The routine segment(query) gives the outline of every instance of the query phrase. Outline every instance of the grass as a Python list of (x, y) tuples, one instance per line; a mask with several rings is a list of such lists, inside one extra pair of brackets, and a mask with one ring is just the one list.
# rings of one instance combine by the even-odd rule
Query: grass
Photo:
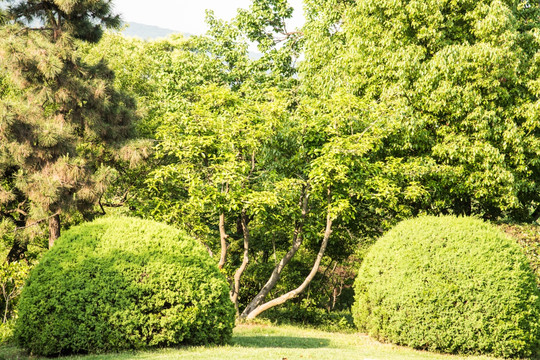
[[(232, 344), (225, 346), (172, 348), (149, 351), (131, 352), (112, 354), (64, 357), (56, 359), (87, 360), (165, 359), (216, 360), (226, 359), (243, 360), (323, 360), (336, 359), (359, 360), (392, 360), (423, 359), (457, 360), (461, 359), (476, 360), (493, 358), (482, 356), (455, 356), (418, 351), (393, 345), (380, 343), (365, 335), (336, 333), (327, 332), (290, 326), (238, 325), (235, 330)], [(8, 346), (0, 347), (0, 360), (23, 359), (29, 359), (36, 360), (41, 358), (25, 356), (18, 348)]]

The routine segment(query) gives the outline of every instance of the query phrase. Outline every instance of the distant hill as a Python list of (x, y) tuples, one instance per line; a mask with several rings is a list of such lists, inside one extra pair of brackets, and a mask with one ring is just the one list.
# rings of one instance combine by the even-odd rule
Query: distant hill
[[(135, 22), (129, 22), (125, 23), (126, 27), (122, 30), (122, 34), (129, 37), (136, 37), (140, 38), (144, 40), (152, 40), (166, 37), (172, 34), (180, 33), (185, 37), (189, 37), (193, 35), (189, 33), (182, 33), (178, 31), (159, 27), (151, 25), (143, 24)], [(249, 55), (251, 58), (256, 60), (261, 58), (263, 55), (255, 51), (249, 51)]]
[[(174, 30), (163, 28), (157, 26), (149, 25), (133, 22), (126, 23), (126, 28), (121, 32), (125, 35), (131, 37), (137, 37), (145, 40), (149, 40), (154, 39), (166, 37), (169, 35), (182, 32)], [(192, 35), (188, 33), (182, 33), (183, 36), (188, 37)]]

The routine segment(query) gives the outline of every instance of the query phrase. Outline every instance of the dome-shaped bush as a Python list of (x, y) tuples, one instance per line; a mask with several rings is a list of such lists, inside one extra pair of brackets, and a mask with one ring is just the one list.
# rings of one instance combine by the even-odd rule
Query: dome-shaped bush
[(477, 219), (449, 217), (423, 217), (403, 222), (390, 231), (375, 244), (364, 260), (355, 283), (356, 300), (352, 311), (358, 328), (379, 339), (420, 349), (456, 353), (488, 353), (503, 357), (530, 356), (538, 351), (540, 337), (539, 294), (533, 273), (519, 246), (496, 228)]
[(74, 353), (87, 353), (183, 344), (222, 343), (230, 339), (234, 325), (234, 308), (228, 296), (228, 284), (202, 246), (179, 230), (156, 222), (131, 218), (103, 218), (71, 229), (58, 239), (53, 248), (47, 252), (38, 266), (34, 268), (22, 293), (19, 308), (19, 318), (16, 324), (15, 337), (21, 346), (38, 355), (52, 355)]

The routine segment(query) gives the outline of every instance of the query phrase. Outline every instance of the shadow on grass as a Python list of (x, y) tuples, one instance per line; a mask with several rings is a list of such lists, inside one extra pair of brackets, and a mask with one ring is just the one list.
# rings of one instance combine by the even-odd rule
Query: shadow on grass
[(327, 347), (330, 343), (329, 339), (319, 338), (300, 337), (280, 336), (238, 336), (233, 339), (233, 344), (238, 345), (243, 347), (260, 348), (296, 348), (303, 349), (322, 348)]
[[(235, 336), (232, 341), (232, 345), (249, 348), (272, 348), (295, 349), (314, 349), (328, 347), (330, 343), (330, 339), (310, 337), (280, 336), (261, 335), (259, 336)], [(28, 354), (15, 346), (0, 346), (0, 360), (30, 360), (47, 359), (45, 358), (28, 356)], [(97, 360), (107, 356), (118, 360), (125, 359), (132, 359), (135, 353), (126, 352), (97, 355), (74, 355), (72, 359)], [(172, 349), (180, 350), (185, 349), (184, 347), (180, 346)], [(147, 349), (147, 351), (155, 351), (158, 349)], [(64, 359), (61, 357), (55, 359)]]
[(8, 360), (21, 359), (25, 359), (29, 358), (27, 354), (26, 353), (15, 346), (9, 345), (5, 345), (5, 344), (0, 346), (0, 360)]

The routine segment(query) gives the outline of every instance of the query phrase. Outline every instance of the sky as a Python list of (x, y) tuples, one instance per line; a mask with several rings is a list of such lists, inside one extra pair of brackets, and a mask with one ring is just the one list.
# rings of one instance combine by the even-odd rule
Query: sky
[[(248, 8), (252, 0), (137, 0), (113, 0), (115, 12), (120, 14), (125, 22), (135, 22), (150, 25), (158, 26), (164, 28), (197, 35), (206, 33), (207, 28), (205, 22), (205, 9), (213, 9), (217, 18), (229, 20), (235, 15), (238, 8)], [(303, 22), (302, 7), (302, 0), (289, 0), (289, 3), (295, 10), (292, 21), (288, 25), (293, 29), (301, 26)]]

